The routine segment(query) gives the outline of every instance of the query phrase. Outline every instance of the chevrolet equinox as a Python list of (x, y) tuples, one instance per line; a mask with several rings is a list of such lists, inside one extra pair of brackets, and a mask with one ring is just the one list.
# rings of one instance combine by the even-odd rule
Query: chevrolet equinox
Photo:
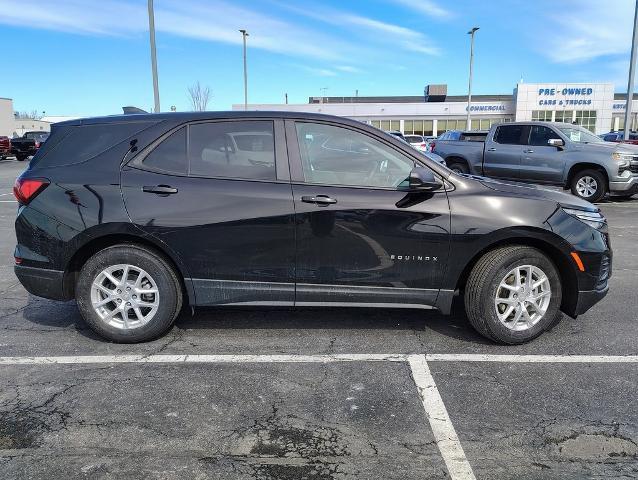
[(560, 192), (453, 173), (403, 142), (368, 125), (348, 119), (305, 113), (263, 112), (202, 112), (128, 115), (76, 120), (54, 124), (50, 137), (17, 180), (13, 191), (19, 203), (16, 224), (15, 272), (22, 285), (34, 295), (57, 300), (75, 300), (84, 319), (99, 335), (120, 343), (152, 340), (168, 330), (184, 305), (199, 306), (238, 305), (393, 307), (436, 309), (448, 315), (455, 296), (462, 296), (470, 323), (483, 335), (499, 343), (516, 344), (531, 340), (556, 323), (563, 312), (575, 318), (607, 295), (612, 256), (605, 218), (593, 204)]

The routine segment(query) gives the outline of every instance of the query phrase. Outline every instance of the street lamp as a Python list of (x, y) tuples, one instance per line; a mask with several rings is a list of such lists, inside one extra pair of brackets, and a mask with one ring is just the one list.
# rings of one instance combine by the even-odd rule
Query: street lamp
[(247, 65), (246, 44), (246, 40), (249, 35), (246, 29), (241, 29), (238, 31), (242, 33), (243, 41), (243, 61), (244, 83), (244, 110), (247, 110), (247, 98), (248, 100), (247, 93)]
[(153, 0), (148, 0), (148, 9), (149, 25), (150, 41), (151, 57), (152, 71), (154, 95), (154, 107), (155, 113), (160, 113), (160, 104), (158, 80), (155, 35)]
[(467, 117), (466, 128), (467, 130), (471, 130), (471, 112), (470, 114), (471, 106), (471, 90), (472, 86), (473, 64), (473, 58), (474, 40), (475, 32), (479, 30), (479, 27), (474, 27), (470, 31), (466, 32), (471, 36), (470, 61), (469, 68), (468, 95)]
[(633, 39), (631, 52), (627, 94), (625, 115), (624, 134), (624, 139), (625, 141), (629, 140), (629, 135), (632, 125), (632, 108), (634, 84), (634, 80), (636, 61), (636, 56), (638, 52), (638, 0), (637, 0), (634, 15), (634, 20)]

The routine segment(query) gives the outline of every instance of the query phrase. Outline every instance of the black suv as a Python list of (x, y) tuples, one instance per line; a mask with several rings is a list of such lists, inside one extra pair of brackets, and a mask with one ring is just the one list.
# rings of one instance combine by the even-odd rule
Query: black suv
[(605, 219), (594, 205), (563, 193), (457, 174), (421, 155), (407, 144), (366, 124), (347, 119), (313, 114), (273, 112), (136, 114), (55, 123), (50, 137), (15, 183), (15, 194), (20, 204), (16, 224), (15, 274), (30, 293), (62, 301), (75, 298), (85, 320), (98, 334), (121, 343), (154, 339), (168, 329), (184, 306), (242, 305), (355, 306), (434, 308), (448, 314), (455, 295), (463, 295), (469, 320), (480, 333), (496, 341), (514, 344), (531, 340), (559, 320), (561, 310), (574, 317), (588, 309), (607, 294), (612, 259)]

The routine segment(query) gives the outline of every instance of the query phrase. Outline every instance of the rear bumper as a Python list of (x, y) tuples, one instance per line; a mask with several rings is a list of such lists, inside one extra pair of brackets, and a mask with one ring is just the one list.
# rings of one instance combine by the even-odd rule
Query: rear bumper
[(28, 292), (36, 296), (56, 300), (70, 300), (71, 298), (64, 290), (64, 272), (60, 271), (16, 265), (14, 271), (18, 279)]

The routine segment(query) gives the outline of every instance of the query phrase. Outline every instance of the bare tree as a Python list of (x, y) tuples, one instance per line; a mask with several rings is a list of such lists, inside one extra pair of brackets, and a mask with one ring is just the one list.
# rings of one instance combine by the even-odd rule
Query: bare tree
[(192, 109), (195, 111), (205, 111), (211, 95), (210, 89), (208, 86), (204, 87), (201, 86), (199, 80), (197, 83), (189, 87), (188, 88), (188, 95), (191, 105)]
[(15, 112), (14, 115), (15, 118), (20, 120), (27, 119), (40, 120), (42, 117), (37, 110), (33, 110), (30, 112), (23, 111), (21, 112)]

